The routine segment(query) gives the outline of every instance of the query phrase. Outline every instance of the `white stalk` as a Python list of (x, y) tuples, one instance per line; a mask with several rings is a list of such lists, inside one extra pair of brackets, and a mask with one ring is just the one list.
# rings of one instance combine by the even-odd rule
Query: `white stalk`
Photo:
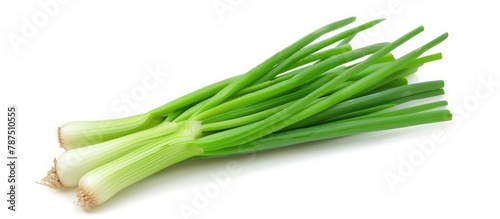
[(197, 121), (188, 121), (181, 125), (175, 133), (150, 144), (136, 149), (119, 158), (97, 168), (87, 173), (81, 178), (77, 189), (78, 203), (84, 210), (89, 210), (95, 205), (101, 204), (126, 187), (155, 173), (169, 166), (200, 154), (204, 151), (199, 147), (191, 142), (201, 134), (201, 124)]
[(154, 117), (148, 114), (142, 114), (124, 118), (109, 120), (87, 121), (79, 121), (66, 123), (58, 129), (58, 137), (60, 146), (67, 150), (73, 149), (106, 141), (152, 127), (160, 124), (163, 120), (162, 118)]
[(138, 147), (141, 147), (153, 141), (166, 136), (174, 132), (178, 127), (177, 123), (164, 122), (158, 126), (118, 138), (85, 147), (78, 148), (73, 150), (67, 151), (60, 155), (54, 163), (54, 167), (49, 171), (47, 176), (43, 179), (41, 183), (52, 188), (60, 189), (66, 187), (77, 186), (80, 179), (84, 174), (123, 155), (132, 150)]

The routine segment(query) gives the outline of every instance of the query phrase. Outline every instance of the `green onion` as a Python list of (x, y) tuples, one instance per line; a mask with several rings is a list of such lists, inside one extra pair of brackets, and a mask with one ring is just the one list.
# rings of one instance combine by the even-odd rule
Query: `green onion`
[(409, 84), (406, 77), (417, 72), (420, 67), (442, 58), (440, 53), (424, 56), (424, 53), (446, 39), (447, 33), (396, 59), (391, 52), (423, 31), (423, 27), (418, 27), (392, 42), (375, 44), (353, 50), (349, 42), (359, 33), (377, 24), (383, 20), (374, 20), (346, 30), (317, 42), (320, 37), (356, 21), (354, 17), (329, 24), (307, 35), (245, 73), (213, 84), (178, 98), (148, 112), (135, 116), (111, 120), (67, 123), (59, 129), (60, 144), (67, 150), (54, 161), (54, 166), (40, 183), (56, 189), (77, 186), (78, 205), (87, 210), (110, 199), (120, 191), (135, 183), (172, 165), (187, 160), (236, 155), (280, 148), (307, 142), (377, 131), (448, 121), (453, 117), (448, 110), (436, 109), (447, 105), (446, 101), (410, 105), (413, 101), (443, 95), (444, 81), (434, 81)]

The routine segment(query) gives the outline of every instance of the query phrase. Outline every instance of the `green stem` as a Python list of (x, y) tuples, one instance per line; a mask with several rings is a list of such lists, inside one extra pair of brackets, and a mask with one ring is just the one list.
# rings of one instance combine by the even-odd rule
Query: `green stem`
[[(331, 95), (324, 100), (308, 108), (304, 108), (330, 89), (338, 86), (376, 61), (397, 47), (423, 31), (423, 27), (419, 27), (381, 49), (361, 63), (349, 69), (334, 79), (280, 112), (264, 120), (229, 130), (221, 132), (198, 139), (196, 143), (208, 151), (241, 144), (261, 137), (290, 125), (319, 112), (337, 103), (351, 95), (355, 94), (356, 90), (363, 89), (368, 86), (373, 79), (373, 75), (380, 77), (385, 71), (398, 69), (393, 69), (383, 68), (384, 71), (379, 70), (380, 74), (372, 74)], [(313, 66), (319, 66), (322, 62)], [(363, 80), (368, 78), (371, 81)], [(357, 87), (352, 85), (357, 83)]]
[(286, 68), (285, 72), (286, 71), (308, 64), (315, 61), (322, 60), (329, 57), (345, 52), (353, 50), (352, 49), (352, 47), (348, 44), (339, 46), (323, 51), (312, 54), (298, 61), (294, 64)]
[(396, 116), (409, 114), (414, 113), (422, 112), (433, 109), (446, 106), (448, 105), (447, 101), (436, 101), (438, 102), (434, 102), (405, 108), (401, 109), (388, 111), (380, 112), (376, 112), (372, 114), (355, 118), (350, 119), (347, 121), (359, 120), (363, 119), (378, 118), (390, 116)]
[(348, 101), (342, 102), (294, 124), (285, 128), (285, 130), (298, 128), (331, 121), (331, 119), (342, 115), (351, 112), (373, 107), (383, 104), (400, 104), (403, 102), (392, 102), (402, 98), (407, 98), (406, 101), (414, 100), (420, 97), (414, 95), (442, 88), (444, 85), (444, 81), (432, 81), (430, 82), (425, 82), (407, 85), (390, 89), (376, 93), (352, 99)]
[(211, 151), (207, 151), (193, 159), (200, 159), (208, 157), (214, 157), (229, 156), (256, 152), (280, 148), (307, 142), (315, 141), (346, 136), (362, 133), (386, 130), (439, 122), (452, 120), (452, 114), (447, 110), (435, 111), (377, 118), (364, 119), (352, 121), (339, 121), (316, 126), (271, 134), (262, 138), (240, 145), (228, 148)]
[(376, 44), (359, 49), (343, 53), (343, 54), (331, 57), (324, 61), (316, 64), (300, 72), (294, 77), (290, 79), (263, 89), (219, 105), (218, 106), (192, 117), (193, 120), (201, 120), (230, 110), (259, 102), (263, 100), (270, 99), (281, 94), (299, 86), (313, 80), (324, 72), (330, 69), (350, 61), (355, 60), (378, 51), (383, 48), (387, 44), (383, 43), (384, 44)]
[(299, 51), (295, 53), (281, 62), (274, 68), (272, 69), (255, 82), (258, 83), (272, 79), (282, 71), (286, 69), (301, 59), (307, 56), (312, 54), (317, 51), (354, 34), (362, 31), (372, 27), (384, 20), (382, 19), (378, 19), (366, 23), (354, 28), (345, 31), (327, 39), (321, 41), (317, 43), (310, 45)]
[(437, 90), (433, 90), (424, 92), (409, 96), (398, 99), (391, 101), (391, 103), (400, 104), (415, 100), (420, 99), (422, 99), (437, 96), (444, 95), (444, 90), (442, 89), (435, 89)]
[(266, 60), (262, 63), (255, 67), (245, 74), (239, 77), (232, 82), (216, 94), (211, 98), (199, 109), (195, 115), (201, 112), (203, 112), (221, 103), (228, 98), (250, 84), (270, 70), (277, 64), (289, 57), (307, 45), (326, 33), (330, 32), (339, 28), (347, 25), (355, 21), (355, 17), (351, 17), (343, 20), (332, 23), (321, 28), (311, 33), (274, 55)]

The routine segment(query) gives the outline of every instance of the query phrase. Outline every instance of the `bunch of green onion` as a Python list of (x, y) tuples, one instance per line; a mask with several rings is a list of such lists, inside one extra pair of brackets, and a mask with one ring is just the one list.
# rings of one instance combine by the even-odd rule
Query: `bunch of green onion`
[(266, 60), (246, 73), (212, 84), (174, 100), (146, 113), (125, 118), (101, 121), (69, 122), (58, 129), (59, 143), (66, 151), (54, 161), (54, 166), (40, 183), (56, 189), (77, 186), (78, 205), (87, 210), (106, 201), (123, 189), (169, 166), (185, 160), (236, 155), (274, 149), (301, 143), (356, 134), (451, 120), (452, 116), (448, 110), (438, 108), (448, 105), (446, 101), (429, 102), (404, 108), (395, 106), (415, 100), (443, 95), (444, 81), (436, 81), (408, 84), (406, 77), (416, 72), (425, 63), (441, 59), (440, 53), (423, 56), (425, 52), (448, 38), (446, 33), (397, 59), (390, 52), (423, 31), (423, 27), (418, 27), (390, 43), (380, 43), (360, 48), (353, 49), (349, 43), (356, 34), (374, 26), (383, 20), (374, 20), (346, 30), (322, 40), (317, 39), (354, 22), (356, 18), (352, 17), (326, 25), (307, 35)]

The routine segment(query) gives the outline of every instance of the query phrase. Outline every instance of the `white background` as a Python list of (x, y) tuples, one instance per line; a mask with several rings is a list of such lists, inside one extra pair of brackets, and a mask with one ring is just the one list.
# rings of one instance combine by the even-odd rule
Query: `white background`
[[(208, 205), (189, 218), (305, 218), (314, 217), (349, 218), (498, 218), (500, 202), (500, 166), (498, 137), (500, 78), (498, 64), (499, 38), (497, 23), (500, 17), (493, 1), (413, 1), (408, 0), (346, 1), (249, 1), (245, 0), (159, 1), (70, 1), (59, 8), (43, 27), (16, 50), (9, 40), (9, 34), (22, 35), (23, 19), (32, 20), (34, 16), (44, 12), (38, 4), (47, 0), (33, 1), (1, 1), (0, 6), (0, 62), (2, 115), (6, 114), (6, 106), (13, 103), (19, 107), (19, 127), (18, 212), (10, 213), (3, 204), (0, 215), (15, 218), (27, 217), (82, 218), (91, 215), (96, 218), (125, 217), (182, 218), (179, 205), (191, 206), (195, 193), (214, 183), (209, 173), (224, 171), (228, 163), (237, 162), (240, 172), (209, 201)], [(455, 116), (453, 122), (380, 133), (368, 134), (302, 145), (297, 147), (257, 154), (254, 160), (248, 161), (246, 156), (183, 163), (153, 176), (121, 192), (108, 202), (87, 213), (76, 207), (73, 189), (60, 192), (35, 184), (51, 166), (52, 159), (62, 153), (57, 144), (56, 128), (68, 121), (105, 119), (140, 113), (202, 86), (244, 72), (307, 33), (330, 22), (352, 16), (358, 16), (356, 25), (384, 15), (388, 18), (385, 23), (366, 35), (365, 42), (358, 38), (352, 44), (359, 45), (392, 40), (419, 25), (427, 27), (425, 32), (393, 53), (400, 55), (444, 32), (450, 32), (450, 38), (432, 52), (443, 52), (445, 58), (422, 68), (413, 81), (446, 80), (446, 97)], [(402, 161), (420, 151), (419, 145), (425, 142), (435, 144), (436, 149), (401, 182), (391, 188), (384, 177), (389, 172), (397, 174)], [(121, 98), (143, 88), (141, 83), (148, 75), (148, 66), (166, 73), (158, 80), (156, 88), (149, 89), (127, 107)], [(480, 81), (492, 77), (498, 84), (489, 90)], [(216, 1), (232, 10), (221, 14), (213, 7)], [(7, 190), (5, 165), (0, 186), (2, 192)]]

